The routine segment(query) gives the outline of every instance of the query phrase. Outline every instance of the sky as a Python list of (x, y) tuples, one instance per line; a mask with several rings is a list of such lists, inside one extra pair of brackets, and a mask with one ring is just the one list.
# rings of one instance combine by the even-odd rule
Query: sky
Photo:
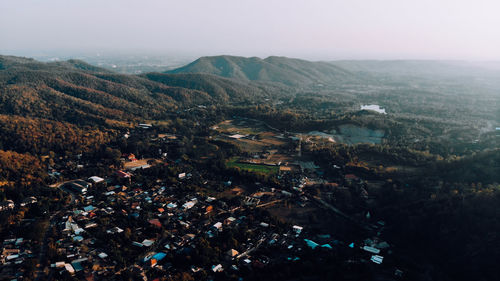
[(500, 60), (500, 1), (495, 0), (262, 0), (42, 0), (0, 0), (0, 54), (24, 55), (39, 54), (46, 52), (59, 53), (98, 52), (132, 52), (205, 55), (233, 55), (265, 57), (271, 55), (289, 56), (317, 60), (352, 59), (415, 59)]

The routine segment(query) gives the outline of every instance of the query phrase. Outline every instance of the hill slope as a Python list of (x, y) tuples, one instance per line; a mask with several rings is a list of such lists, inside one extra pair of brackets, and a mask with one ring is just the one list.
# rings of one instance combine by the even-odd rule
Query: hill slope
[(48, 118), (60, 121), (81, 122), (87, 118), (107, 118), (120, 120), (134, 118), (159, 119), (163, 117), (166, 110), (172, 110), (179, 107), (203, 103), (238, 102), (248, 102), (268, 95), (263, 87), (210, 75), (199, 74), (193, 75), (177, 75), (153, 73), (140, 76), (118, 74), (75, 60), (53, 63), (43, 63), (30, 59), (16, 57), (0, 56), (0, 110), (5, 114)]
[(183, 67), (168, 71), (165, 73), (204, 73), (250, 81), (273, 82), (281, 83), (290, 86), (305, 86), (317, 84), (326, 84), (347, 83), (355, 81), (359, 79), (349, 72), (335, 65), (323, 62), (312, 62), (304, 60), (273, 56), (265, 59), (261, 59), (256, 57), (217, 56), (211, 57), (202, 57), (191, 63)]
[[(0, 128), (5, 133), (0, 135), (0, 148), (15, 150), (22, 153), (27, 151), (35, 153), (49, 149), (60, 150), (67, 146), (97, 147), (98, 143), (86, 138), (90, 135), (97, 137), (103, 132), (112, 132), (116, 128), (147, 120), (158, 120), (167, 119), (181, 108), (202, 104), (241, 103), (250, 104), (265, 97), (269, 97), (268, 88), (206, 74), (167, 74), (153, 73), (140, 76), (119, 74), (93, 66), (81, 61), (73, 60), (51, 63), (42, 63), (32, 59), (7, 56), (0, 56)], [(54, 148), (49, 140), (40, 148), (32, 144), (41, 144), (41, 135), (64, 139), (64, 145)], [(99, 139), (104, 141), (109, 139), (109, 135), (105, 133)]]

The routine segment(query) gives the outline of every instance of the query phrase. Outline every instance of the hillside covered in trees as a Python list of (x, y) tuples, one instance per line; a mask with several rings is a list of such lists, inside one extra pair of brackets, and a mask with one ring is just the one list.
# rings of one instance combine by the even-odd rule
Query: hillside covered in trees
[[(63, 62), (45, 63), (26, 58), (6, 56), (0, 56), (0, 123), (3, 133), (0, 141), (4, 149), (10, 149), (22, 152), (41, 152), (51, 150), (61, 151), (63, 146), (86, 147), (107, 141), (108, 137), (101, 138), (96, 136), (113, 134), (112, 130), (129, 127), (145, 120), (167, 120), (180, 109), (200, 105), (207, 105), (223, 103), (250, 104), (260, 99), (272, 98), (272, 92), (277, 92), (278, 87), (258, 85), (235, 81), (211, 75), (199, 74), (176, 75), (153, 73), (140, 76), (118, 74), (93, 66), (81, 61), (71, 60)], [(57, 142), (50, 136), (58, 137)]]
[(364, 81), (361, 78), (346, 70), (334, 65), (323, 62), (312, 62), (304, 60), (273, 56), (263, 59), (255, 57), (250, 58), (233, 56), (214, 56), (212, 57), (202, 57), (183, 67), (168, 71), (165, 73), (205, 73), (248, 81), (274, 82), (290, 86), (299, 86), (301, 87), (322, 84), (360, 83)]

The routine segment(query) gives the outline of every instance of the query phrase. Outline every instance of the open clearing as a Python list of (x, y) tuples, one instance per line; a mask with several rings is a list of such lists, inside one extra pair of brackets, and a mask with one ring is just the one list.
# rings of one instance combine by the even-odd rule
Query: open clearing
[(132, 169), (143, 166), (148, 164), (148, 161), (153, 160), (153, 158), (145, 158), (147, 159), (143, 159), (129, 162), (124, 163), (124, 169)]
[(226, 166), (229, 168), (237, 168), (248, 171), (253, 172), (268, 174), (273, 174), (278, 172), (279, 171), (279, 167), (277, 166), (273, 166), (257, 164), (242, 163), (238, 162), (239, 158), (235, 157), (233, 158), (232, 158), (226, 162)]
[[(252, 153), (258, 153), (266, 150), (284, 146), (288, 144), (289, 139), (285, 138), (278, 138), (276, 132), (270, 132), (268, 128), (261, 122), (252, 120), (225, 120), (212, 128), (219, 133), (218, 138), (222, 138), (225, 141), (233, 144), (239, 147), (244, 151)], [(239, 134), (241, 137), (236, 138), (233, 136), (238, 136)]]

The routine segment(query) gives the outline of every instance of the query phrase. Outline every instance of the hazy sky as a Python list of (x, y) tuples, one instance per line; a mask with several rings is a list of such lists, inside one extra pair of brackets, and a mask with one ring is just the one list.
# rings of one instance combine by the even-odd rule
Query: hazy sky
[(496, 0), (266, 0), (106, 0), (0, 0), (0, 53), (19, 54), (46, 51), (63, 51), (76, 52), (101, 50), (114, 51), (149, 51), (206, 55), (225, 54), (255, 56), (281, 55), (314, 59), (443, 59), (500, 60), (500, 1)]

